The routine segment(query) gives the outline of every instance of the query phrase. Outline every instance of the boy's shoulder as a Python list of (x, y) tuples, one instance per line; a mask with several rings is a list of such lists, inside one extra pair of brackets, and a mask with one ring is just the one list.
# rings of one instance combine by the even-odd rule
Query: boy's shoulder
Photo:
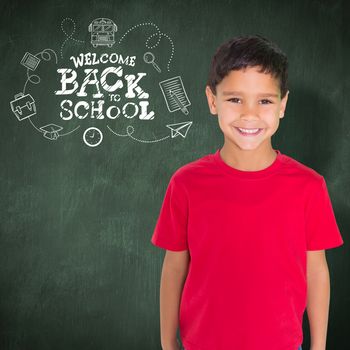
[(213, 154), (207, 154), (203, 156), (187, 163), (181, 166), (173, 173), (172, 178), (175, 180), (184, 181), (190, 177), (195, 176), (197, 176), (207, 172), (213, 165)]
[(282, 154), (281, 160), (283, 165), (281, 170), (287, 175), (292, 175), (296, 177), (301, 177), (305, 179), (306, 180), (313, 182), (318, 182), (322, 181), (323, 177), (319, 172), (294, 158), (288, 155), (284, 154)]

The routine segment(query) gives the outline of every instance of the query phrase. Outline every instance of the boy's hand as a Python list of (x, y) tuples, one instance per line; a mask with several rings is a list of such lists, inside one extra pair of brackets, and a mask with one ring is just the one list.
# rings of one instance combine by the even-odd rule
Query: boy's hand
[(162, 350), (181, 350), (181, 348), (179, 344), (178, 340), (177, 340), (173, 342), (168, 345), (162, 347)]

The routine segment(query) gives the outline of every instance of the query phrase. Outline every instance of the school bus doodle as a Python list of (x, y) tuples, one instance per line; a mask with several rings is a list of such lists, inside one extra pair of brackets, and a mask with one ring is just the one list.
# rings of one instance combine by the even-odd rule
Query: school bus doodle
[(111, 20), (107, 18), (98, 18), (93, 20), (89, 26), (88, 29), (91, 34), (91, 43), (95, 48), (98, 46), (105, 46), (112, 47), (115, 43), (115, 32), (117, 32), (117, 25)]

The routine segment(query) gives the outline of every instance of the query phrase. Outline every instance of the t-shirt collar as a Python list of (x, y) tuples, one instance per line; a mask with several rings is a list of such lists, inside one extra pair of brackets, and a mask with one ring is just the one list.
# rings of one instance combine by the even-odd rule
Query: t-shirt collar
[(276, 172), (276, 170), (281, 166), (283, 154), (278, 149), (273, 149), (277, 154), (277, 156), (273, 163), (269, 166), (263, 169), (255, 171), (246, 171), (237, 169), (229, 165), (224, 162), (220, 155), (220, 148), (213, 154), (212, 154), (215, 164), (222, 170), (229, 174), (238, 178), (245, 179), (256, 179), (268, 176)]

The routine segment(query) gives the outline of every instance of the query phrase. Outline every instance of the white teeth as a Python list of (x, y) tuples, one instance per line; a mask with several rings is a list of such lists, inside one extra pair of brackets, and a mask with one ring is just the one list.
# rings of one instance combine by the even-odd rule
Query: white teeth
[(239, 130), (245, 133), (255, 133), (260, 129), (248, 129), (238, 128)]

